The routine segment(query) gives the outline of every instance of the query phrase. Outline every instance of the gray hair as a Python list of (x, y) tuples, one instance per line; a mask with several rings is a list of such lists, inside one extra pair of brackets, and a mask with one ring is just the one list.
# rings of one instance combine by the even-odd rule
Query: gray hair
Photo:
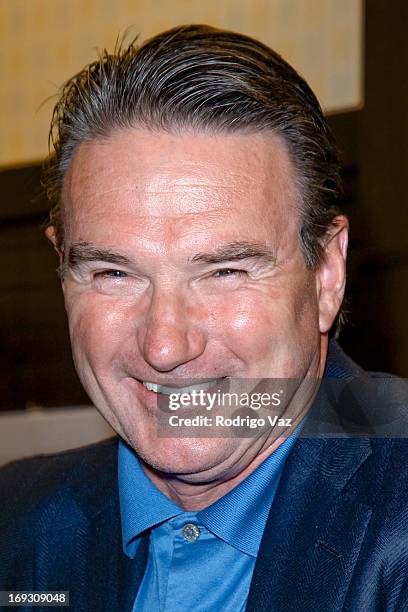
[(293, 164), (301, 198), (300, 213), (300, 242), (307, 267), (316, 268), (324, 256), (325, 238), (338, 213), (337, 204), (341, 192), (340, 169), (336, 144), (315, 96), (305, 81), (277, 53), (258, 41), (247, 36), (202, 25), (178, 26), (156, 36), (138, 47), (134, 41), (128, 46), (118, 45), (113, 54), (105, 52), (68, 81), (54, 110), (50, 133), (50, 145), (53, 150), (44, 166), (43, 183), (52, 207), (48, 224), (55, 227), (58, 247), (63, 250), (63, 227), (61, 217), (61, 194), (63, 179), (76, 147), (82, 142), (108, 137), (115, 130), (139, 127), (158, 131), (181, 131), (186, 129), (214, 133), (248, 133), (271, 132), (284, 139)]

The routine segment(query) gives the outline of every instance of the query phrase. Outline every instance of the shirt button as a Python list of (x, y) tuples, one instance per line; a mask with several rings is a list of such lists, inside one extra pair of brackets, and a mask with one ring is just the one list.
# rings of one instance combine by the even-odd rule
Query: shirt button
[(182, 534), (184, 538), (187, 542), (195, 542), (199, 537), (201, 532), (200, 531), (199, 527), (196, 525), (191, 523), (187, 523), (182, 529)]

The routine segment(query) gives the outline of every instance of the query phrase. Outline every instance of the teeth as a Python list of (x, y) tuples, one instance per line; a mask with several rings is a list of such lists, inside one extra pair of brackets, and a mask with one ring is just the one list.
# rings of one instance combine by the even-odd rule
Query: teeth
[(177, 394), (190, 393), (193, 391), (198, 391), (202, 390), (205, 391), (211, 387), (218, 379), (214, 379), (216, 380), (184, 387), (168, 387), (154, 383), (146, 381), (143, 382), (143, 384), (148, 390), (156, 393), (160, 393), (168, 395), (176, 393)]
[(143, 385), (150, 391), (154, 391), (156, 394), (158, 391), (158, 385), (154, 383), (148, 382), (143, 382)]

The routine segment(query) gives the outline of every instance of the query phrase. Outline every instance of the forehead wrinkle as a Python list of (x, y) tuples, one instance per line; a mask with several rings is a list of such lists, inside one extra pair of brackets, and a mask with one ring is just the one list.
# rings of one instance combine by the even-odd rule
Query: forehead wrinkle
[[(244, 170), (240, 173), (227, 169), (224, 175), (220, 179), (219, 174), (219, 168), (216, 172), (208, 174), (208, 170), (212, 170), (213, 166), (205, 160), (201, 165), (195, 164), (196, 172), (183, 173), (184, 165), (181, 169), (176, 164), (175, 167), (179, 176), (174, 176), (173, 172), (165, 172), (160, 167), (160, 171), (153, 172), (151, 178), (145, 182), (149, 185), (153, 184), (170, 183), (179, 186), (194, 187), (209, 186), (221, 189), (231, 189), (231, 184), (237, 186), (235, 180), (239, 179), (240, 183), (244, 182), (243, 188), (255, 182), (253, 176)], [(226, 182), (227, 177), (232, 180), (232, 183)], [(203, 168), (205, 168), (205, 174), (201, 173)]]
[[(220, 194), (231, 193), (230, 201), (239, 194), (246, 198), (250, 194), (243, 189), (233, 188), (227, 185), (209, 185), (204, 183), (184, 184), (179, 181), (169, 181), (167, 189), (165, 184), (160, 185), (161, 189), (157, 189), (157, 185), (112, 186), (103, 190), (83, 189), (69, 190), (66, 198), (76, 212), (83, 202), (94, 204), (98, 203), (103, 207), (107, 203), (102, 201), (110, 196), (123, 196), (131, 201), (134, 197), (133, 203), (136, 208), (144, 195), (161, 197), (171, 195), (175, 197), (190, 198), (199, 210), (186, 211), (178, 213), (174, 213), (168, 216), (175, 217), (186, 215), (193, 215), (207, 212), (211, 214), (211, 210), (223, 209), (225, 205), (225, 196)], [(138, 215), (142, 217), (155, 217), (159, 218), (165, 216), (164, 210), (157, 213), (153, 211), (147, 215)], [(208, 203), (211, 198), (211, 209), (208, 208)], [(197, 206), (201, 201), (202, 207)], [(163, 201), (162, 205), (167, 204)]]
[[(268, 149), (273, 150), (274, 141), (286, 154), (275, 159), (260, 153), (257, 148), (249, 149), (244, 157), (242, 172), (226, 163), (225, 172), (220, 172), (220, 166), (212, 161), (212, 149), (204, 148), (203, 163), (200, 157), (201, 150), (196, 154), (193, 150), (194, 159), (172, 158), (172, 154), (166, 157), (165, 148), (155, 169), (150, 165), (153, 174), (145, 175), (145, 165), (142, 150), (129, 148), (129, 156), (126, 149), (115, 137), (106, 142), (106, 155), (100, 156), (100, 148), (93, 150), (96, 143), (90, 143), (89, 148), (83, 144), (79, 148), (77, 157), (68, 169), (75, 167), (73, 180), (67, 181), (66, 186), (73, 201), (67, 213), (80, 229), (86, 215), (86, 221), (91, 223), (94, 214), (102, 221), (104, 214), (109, 214), (110, 198), (120, 205), (121, 199), (116, 197), (117, 192), (123, 194), (123, 205), (130, 204), (128, 211), (137, 224), (142, 216), (139, 212), (149, 211), (144, 217), (159, 230), (160, 220), (199, 219), (202, 213), (207, 214), (207, 221), (211, 224), (211, 217), (216, 220), (220, 210), (229, 216), (229, 221), (234, 221), (234, 199), (239, 209), (245, 207), (268, 217), (270, 211), (274, 226), (278, 216), (292, 208), (297, 213), (296, 183), (293, 179), (293, 168), (284, 143), (279, 138), (268, 138), (269, 144)], [(242, 156), (234, 148), (230, 148), (225, 159), (240, 162)], [(115, 151), (111, 146), (117, 149), (122, 164), (110, 164), (115, 158)], [(174, 190), (172, 194), (159, 188), (164, 182)], [(182, 173), (172, 178), (173, 166)], [(150, 202), (143, 202), (143, 194), (149, 194)], [(176, 210), (178, 195), (183, 209)], [(187, 147), (182, 149), (182, 155), (191, 155)], [(88, 160), (93, 162), (93, 170), (89, 171)], [(250, 169), (256, 170), (256, 176), (261, 177), (258, 181)], [(172, 197), (167, 201), (160, 201), (166, 196)], [(155, 185), (154, 172), (159, 180)], [(158, 197), (158, 202), (154, 202), (154, 194)], [(99, 184), (104, 190), (98, 192)], [(177, 146), (181, 141), (178, 137), (176, 141)], [(122, 216), (119, 208), (117, 216)], [(160, 164), (166, 160), (164, 167)], [(298, 223), (298, 217), (293, 222)]]

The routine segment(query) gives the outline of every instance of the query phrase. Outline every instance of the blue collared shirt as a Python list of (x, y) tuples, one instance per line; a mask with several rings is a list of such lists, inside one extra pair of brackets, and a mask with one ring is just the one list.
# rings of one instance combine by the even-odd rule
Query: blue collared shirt
[(255, 563), (267, 518), (285, 462), (296, 440), (293, 434), (252, 473), (227, 494), (203, 510), (195, 512), (186, 512), (159, 490), (145, 474), (134, 451), (122, 439), (119, 444), (119, 491), (121, 514), (123, 550), (131, 558), (135, 557), (142, 533), (150, 529), (149, 552), (146, 570), (133, 607), (133, 612), (185, 611), (206, 612), (238, 612), (245, 609)]

